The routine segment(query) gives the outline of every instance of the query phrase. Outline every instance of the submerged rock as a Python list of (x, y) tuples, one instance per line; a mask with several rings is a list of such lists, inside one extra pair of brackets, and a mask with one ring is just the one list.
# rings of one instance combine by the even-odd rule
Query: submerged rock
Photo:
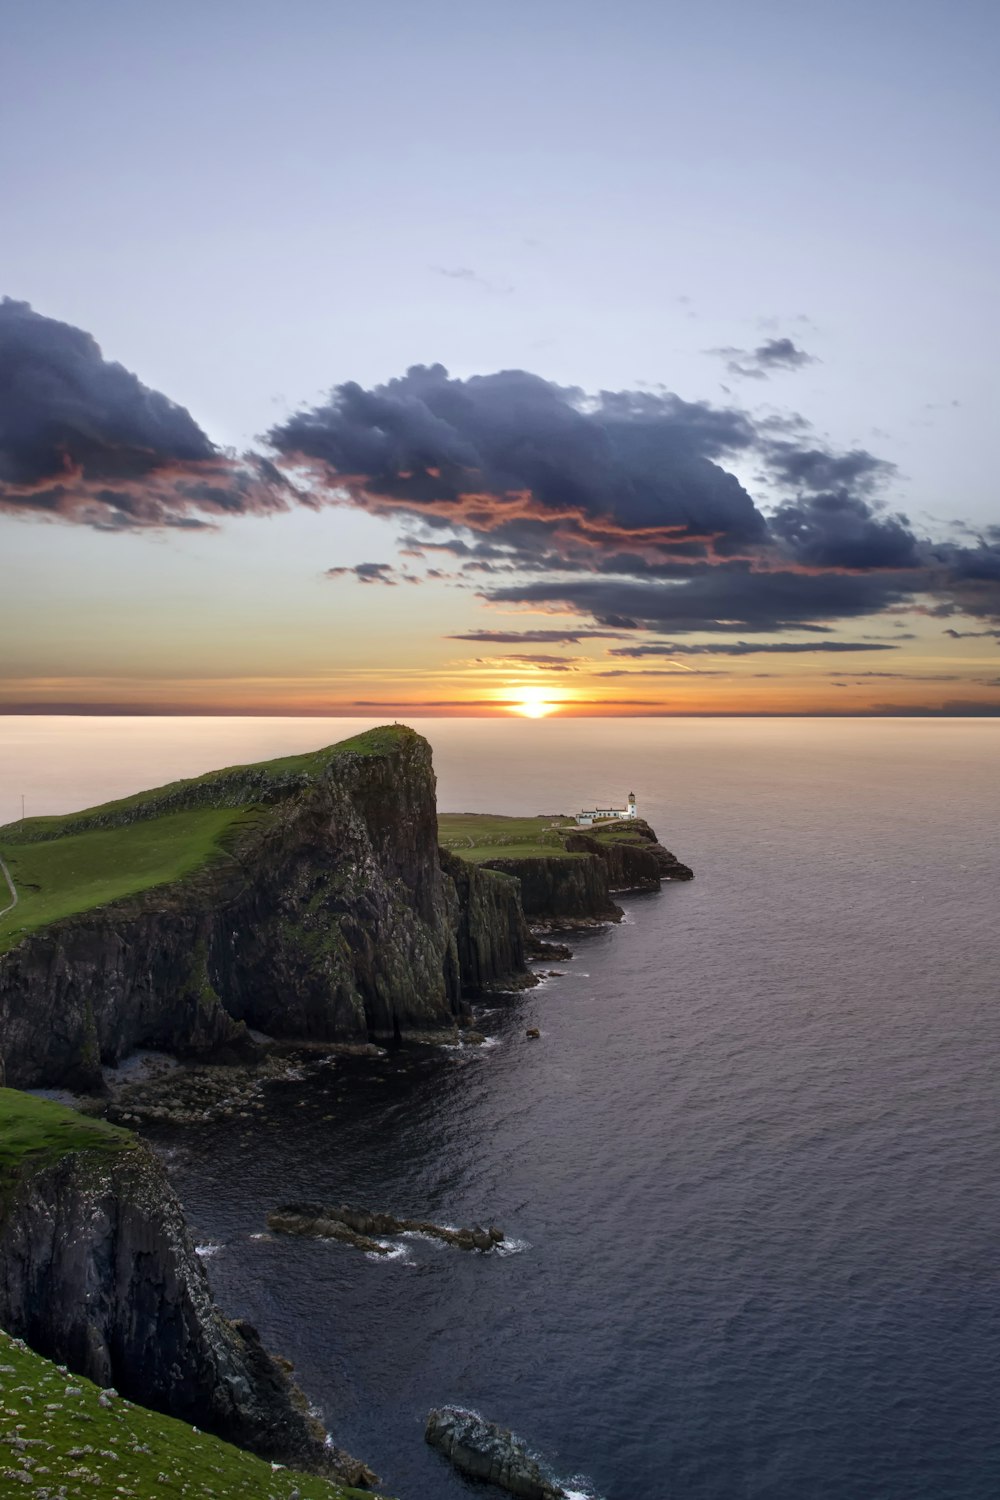
[(530, 1455), (522, 1441), (510, 1431), (473, 1413), (454, 1407), (446, 1407), (429, 1412), (424, 1439), (445, 1454), (458, 1469), (473, 1477), (491, 1482), (524, 1500), (565, 1500), (566, 1491), (546, 1475), (537, 1460)]
[(267, 1215), (268, 1227), (280, 1233), (310, 1237), (331, 1238), (352, 1244), (370, 1253), (387, 1254), (389, 1250), (374, 1237), (409, 1233), (424, 1234), (464, 1250), (488, 1251), (504, 1241), (504, 1232), (495, 1225), (453, 1229), (426, 1221), (399, 1218), (394, 1215), (341, 1205), (336, 1207), (312, 1203), (293, 1203), (280, 1206)]

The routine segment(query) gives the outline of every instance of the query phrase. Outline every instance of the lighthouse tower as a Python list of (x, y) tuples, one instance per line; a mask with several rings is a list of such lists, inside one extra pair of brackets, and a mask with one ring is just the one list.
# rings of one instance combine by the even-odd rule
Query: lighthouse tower
[(628, 807), (626, 816), (632, 819), (637, 818), (637, 809), (635, 793), (630, 791), (628, 795)]

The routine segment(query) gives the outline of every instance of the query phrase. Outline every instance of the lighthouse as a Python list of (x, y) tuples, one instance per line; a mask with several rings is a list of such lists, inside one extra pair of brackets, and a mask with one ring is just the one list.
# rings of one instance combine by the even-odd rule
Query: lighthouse
[(634, 791), (629, 791), (627, 800), (628, 808), (626, 816), (633, 819), (637, 817), (637, 810), (636, 797)]

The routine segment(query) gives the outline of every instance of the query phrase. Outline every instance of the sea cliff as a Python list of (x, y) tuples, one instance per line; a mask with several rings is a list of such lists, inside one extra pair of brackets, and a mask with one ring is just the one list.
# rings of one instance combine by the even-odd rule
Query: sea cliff
[(69, 1370), (148, 1407), (194, 1424), (269, 1459), (365, 1485), (375, 1478), (363, 1466), (326, 1443), (324, 1431), (281, 1364), (269, 1355), (250, 1324), (225, 1319), (212, 1302), (207, 1280), (163, 1167), (149, 1150), (128, 1133), (78, 1115), (56, 1104), (0, 1089), (0, 1326), (41, 1354), (65, 1365)]
[(693, 872), (660, 844), (653, 829), (642, 819), (608, 823), (596, 832), (572, 830), (560, 832), (561, 851), (548, 856), (540, 849), (538, 855), (508, 857), (501, 854), (483, 861), (479, 867), (506, 873), (519, 881), (523, 911), (530, 924), (545, 927), (621, 920), (623, 914), (612, 895), (660, 889), (662, 880), (691, 880)]
[(333, 747), (304, 769), (242, 767), (65, 820), (43, 820), (0, 831), (0, 846), (15, 873), (55, 837), (76, 840), (87, 853), (87, 838), (204, 809), (234, 809), (225, 839), (200, 866), (179, 878), (8, 936), (8, 950), (0, 956), (0, 1049), (9, 1085), (99, 1088), (102, 1065), (114, 1064), (142, 1045), (185, 1056), (241, 1057), (253, 1053), (248, 1027), (282, 1038), (353, 1042), (434, 1039), (452, 1031), (463, 1010), (463, 996), (523, 971), (523, 923), (516, 884), (482, 872), (441, 864), (436, 835), (435, 783), (428, 743), (406, 728), (392, 728), (371, 748)]

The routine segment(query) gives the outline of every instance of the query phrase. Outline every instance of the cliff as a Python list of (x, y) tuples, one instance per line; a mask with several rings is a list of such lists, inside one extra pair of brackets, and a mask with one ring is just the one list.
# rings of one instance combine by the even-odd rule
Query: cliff
[(524, 916), (535, 924), (620, 921), (623, 910), (611, 899), (614, 893), (659, 890), (663, 879), (690, 880), (694, 873), (660, 844), (653, 829), (642, 819), (608, 824), (595, 831), (560, 830), (562, 849), (557, 853), (498, 855), (480, 862), (479, 867), (502, 872), (519, 879)]
[(439, 851), (442, 870), (454, 889), (456, 902), (454, 924), (459, 970), (464, 993), (475, 995), (493, 988), (519, 988), (530, 979), (526, 969), (526, 954), (531, 942), (522, 905), (522, 889), (518, 879), (491, 868), (481, 868), (463, 861), (443, 848)]
[(212, 1303), (206, 1276), (196, 1255), (178, 1203), (156, 1158), (125, 1132), (32, 1097), (0, 1090), (0, 1325), (46, 1357), (141, 1404), (190, 1422), (267, 1458), (366, 1484), (374, 1478), (362, 1466), (325, 1444), (323, 1431), (283, 1368), (267, 1353), (250, 1324), (225, 1320)]
[[(435, 782), (428, 743), (408, 729), (392, 726), (311, 756), (219, 772), (65, 819), (35, 819), (0, 831), (0, 848), (23, 895), (0, 937), (0, 1047), (9, 1085), (99, 1087), (102, 1064), (114, 1064), (138, 1046), (158, 1047), (183, 1055), (237, 1056), (252, 1050), (247, 1027), (285, 1038), (355, 1042), (429, 1038), (452, 1032), (466, 994), (523, 971), (523, 925), (516, 886), (497, 877), (441, 864), (437, 843)], [(202, 846), (205, 857), (181, 875), (44, 921), (35, 916), (86, 902), (98, 878), (67, 885), (56, 857), (71, 849), (75, 866), (110, 864), (119, 887), (128, 862), (162, 856), (173, 837), (183, 859)]]

